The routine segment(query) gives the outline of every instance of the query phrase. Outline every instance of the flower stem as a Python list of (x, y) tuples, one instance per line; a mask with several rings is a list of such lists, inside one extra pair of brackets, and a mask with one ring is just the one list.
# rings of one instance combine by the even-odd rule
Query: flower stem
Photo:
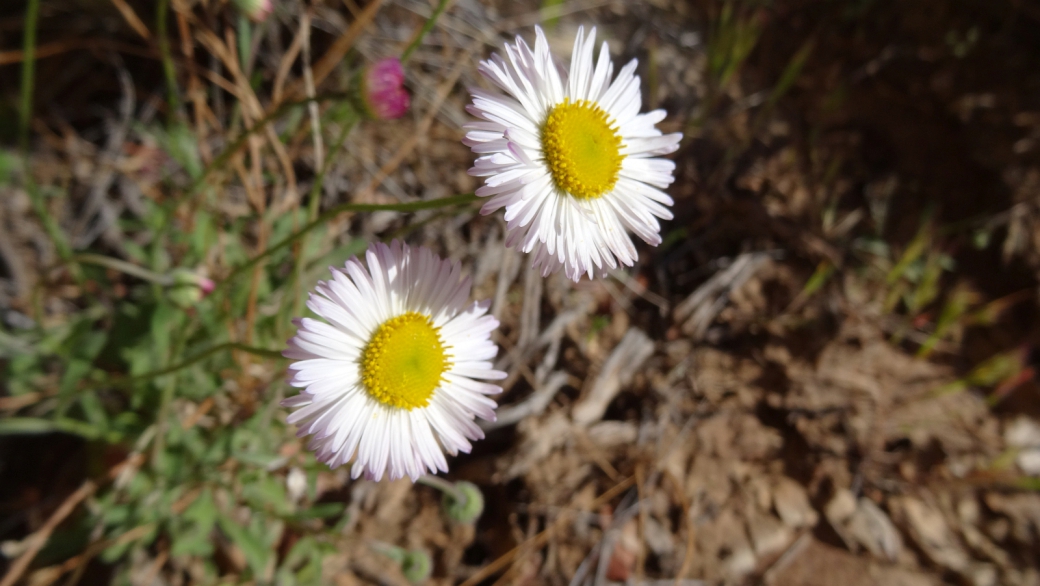
[(458, 502), (465, 501), (467, 497), (452, 483), (435, 475), (425, 475), (418, 478), (417, 482), (441, 491), (449, 496)]
[(392, 211), (405, 212), (413, 212), (430, 209), (471, 204), (479, 199), (473, 193), (431, 200), (392, 204), (372, 204), (346, 203), (335, 206), (327, 210), (301, 229), (268, 248), (257, 256), (236, 268), (225, 278), (218, 283), (213, 293), (222, 289), (236, 277), (247, 271), (266, 258), (291, 244), (329, 220), (343, 213), (350, 212)]
[(147, 269), (126, 261), (101, 255), (90, 253), (81, 253), (73, 256), (72, 260), (80, 263), (97, 265), (139, 278), (146, 281), (163, 286), (168, 286), (173, 284), (173, 278), (167, 275), (161, 275)]
[(427, 19), (419, 33), (404, 50), (400, 59), (402, 63), (408, 60), (410, 56), (418, 47), (435, 24), (437, 20), (447, 7), (451, 0), (440, 0), (432, 15)]

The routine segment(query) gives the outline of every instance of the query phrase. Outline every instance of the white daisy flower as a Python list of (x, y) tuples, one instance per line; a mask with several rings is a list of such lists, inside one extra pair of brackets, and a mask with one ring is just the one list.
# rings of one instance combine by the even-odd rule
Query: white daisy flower
[(297, 361), (289, 365), (289, 384), (302, 389), (301, 393), (282, 402), (283, 406), (296, 408), (287, 421), (298, 426), (297, 436), (312, 435), (309, 446), (320, 460), (335, 468), (352, 460), (352, 478), (365, 474), (370, 479), (410, 477), (413, 481), (427, 472), (447, 471), (445, 455), (471, 451), (470, 440), (483, 439), (483, 432), (474, 422), (475, 415), (494, 422), (496, 403), (487, 397), (502, 391), (495, 385), (479, 381), (505, 378), (505, 373), (493, 369), (491, 361), (498, 351), (490, 336), (500, 323), (487, 313), (490, 301), (470, 303), (471, 279), (462, 279), (460, 265), (442, 259), (425, 247), (414, 249), (396, 240), (389, 245), (376, 243), (367, 249), (367, 270), (355, 256), (341, 269), (332, 269), (332, 280), (319, 282), (306, 305), (323, 320), (304, 318), (293, 321), (299, 328), (282, 355)]
[(466, 124), (465, 144), (480, 156), (469, 174), (487, 178), (476, 195), (490, 198), (480, 211), (486, 215), (504, 207), (508, 230), (506, 245), (534, 255), (534, 267), (541, 266), (544, 276), (562, 269), (575, 282), (584, 274), (601, 276), (621, 263), (630, 267), (638, 256), (627, 230), (654, 246), (661, 242), (659, 219), (671, 219), (672, 199), (660, 189), (673, 183), (674, 162), (656, 157), (676, 151), (681, 137), (679, 133), (664, 135), (654, 126), (666, 117), (664, 109), (641, 114), (640, 78), (634, 74), (638, 61), (630, 61), (612, 82), (613, 68), (605, 41), (594, 62), (595, 29), (586, 37), (580, 27), (575, 41), (569, 74), (556, 67), (543, 31), (536, 26), (536, 40), (533, 52), (520, 36), (505, 48), (508, 61), (496, 54), (479, 64), (479, 71), (508, 95), (472, 89), (473, 103), (466, 109), (481, 121)]

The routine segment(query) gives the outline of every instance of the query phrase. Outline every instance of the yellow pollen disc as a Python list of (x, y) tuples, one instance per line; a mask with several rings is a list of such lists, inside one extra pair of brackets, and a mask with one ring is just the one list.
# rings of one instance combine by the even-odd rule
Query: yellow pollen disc
[(598, 198), (612, 189), (617, 182), (623, 158), (620, 152), (622, 145), (621, 138), (606, 112), (594, 103), (586, 100), (571, 102), (569, 98), (552, 108), (542, 129), (541, 138), (544, 157), (558, 188), (580, 199)]
[(385, 405), (409, 410), (427, 406), (443, 375), (449, 369), (449, 362), (437, 328), (428, 316), (413, 312), (409, 312), (390, 319), (379, 326), (363, 350), (361, 357), (361, 376), (363, 385), (371, 397)]

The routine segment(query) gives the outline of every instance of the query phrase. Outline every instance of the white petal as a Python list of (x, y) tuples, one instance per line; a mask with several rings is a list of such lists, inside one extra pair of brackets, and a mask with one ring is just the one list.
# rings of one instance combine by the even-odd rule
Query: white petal
[[(413, 481), (424, 473), (448, 470), (444, 451), (453, 454), (471, 449), (469, 441), (483, 437), (473, 418), (494, 419), (495, 402), (486, 397), (501, 391), (499, 387), (482, 381), (505, 377), (490, 362), (499, 349), (489, 338), (499, 322), (487, 313), (491, 302), (469, 302), (471, 284), (460, 263), (441, 259), (427, 248), (409, 248), (398, 240), (389, 244), (375, 243), (366, 251), (364, 264), (355, 258), (333, 272), (332, 280), (319, 283), (307, 304), (321, 319), (294, 319), (298, 329), (283, 354), (295, 361), (288, 366), (288, 383), (303, 390), (281, 404), (293, 410), (286, 420), (298, 426), (297, 435), (312, 435), (309, 445), (318, 459), (335, 468), (353, 460), (351, 476), (375, 479), (410, 477)], [(387, 406), (370, 396), (361, 381), (360, 356), (375, 330), (388, 319), (409, 312), (429, 316), (445, 347), (450, 362), (428, 405), (407, 409)]]

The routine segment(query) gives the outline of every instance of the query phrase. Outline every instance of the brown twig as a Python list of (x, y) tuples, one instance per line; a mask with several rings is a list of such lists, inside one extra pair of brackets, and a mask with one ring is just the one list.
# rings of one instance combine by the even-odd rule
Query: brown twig
[(673, 487), (676, 499), (678, 500), (682, 509), (683, 518), (687, 526), (686, 547), (682, 563), (679, 570), (676, 575), (675, 582), (676, 586), (680, 584), (682, 580), (689, 570), (695, 553), (695, 529), (694, 522), (690, 515), (690, 504), (684, 492), (682, 483), (666, 470), (662, 471), (663, 476), (669, 480)]
[(47, 396), (47, 395), (41, 392), (31, 392), (23, 394), (4, 397), (0, 397), (0, 411), (15, 411), (24, 407), (35, 404)]
[(459, 59), (458, 63), (449, 74), (439, 88), (427, 113), (417, 126), (415, 130), (404, 143), (400, 145), (394, 155), (381, 167), (376, 175), (362, 188), (358, 191), (355, 201), (362, 202), (368, 201), (376, 190), (404, 161), (414, 150), (418, 146), (420, 138), (427, 133), (442, 103), (447, 99), (463, 71), (471, 63), (469, 58), (482, 44), (479, 40), (465, 51), (465, 57)]
[[(513, 561), (517, 554), (523, 550), (542, 548), (552, 535), (570, 519), (572, 511), (564, 510), (551, 525), (538, 534), (515, 547), (475, 573), (459, 586), (474, 586), (502, 569)], [(608, 502), (635, 483), (635, 477), (631, 476), (622, 480), (614, 486), (603, 493), (587, 506), (581, 509), (582, 511), (593, 510)]]
[[(321, 84), (341, 62), (363, 30), (372, 22), (385, 0), (372, 0), (365, 8), (358, 17), (343, 34), (339, 36), (313, 68), (313, 83), (315, 87)], [(305, 93), (305, 81), (299, 78), (285, 91), (285, 98), (291, 100), (301, 99)]]
[[(68, 496), (41, 527), (24, 541), (27, 545), (25, 550), (12, 564), (0, 582), (0, 586), (13, 586), (21, 577), (57, 527), (70, 515), (81, 502), (93, 494), (98, 487), (97, 482), (87, 479), (78, 489)], [(136, 465), (141, 459), (140, 454), (135, 454), (110, 469), (107, 475), (108, 480), (116, 478), (126, 467)]]
[(647, 507), (641, 505), (646, 497), (644, 493), (645, 475), (645, 463), (641, 461), (636, 464), (635, 473), (637, 496), (637, 500), (640, 504), (637, 520), (637, 540), (639, 545), (636, 552), (635, 573), (636, 582), (642, 581), (645, 576), (646, 550), (646, 543), (645, 539), (647, 520)]
[(131, 28), (146, 41), (151, 41), (151, 36), (147, 28), (136, 14), (132, 7), (127, 4), (125, 0), (111, 0)]
[(72, 571), (76, 572), (65, 584), (75, 584), (78, 580), (77, 573), (81, 574), (86, 568), (88, 563), (99, 553), (108, 547), (129, 542), (144, 536), (155, 527), (151, 523), (135, 527), (115, 538), (99, 540), (89, 544), (83, 552), (66, 560), (57, 566), (51, 566), (34, 571), (26, 580), (34, 586), (48, 586), (54, 583), (64, 574)]
[(50, 536), (57, 527), (79, 504), (96, 490), (97, 484), (90, 480), (86, 480), (74, 493), (70, 494), (39, 530), (33, 533), (27, 540), (27, 548), (10, 567), (0, 584), (0, 586), (12, 586), (19, 580), (39, 551), (43, 548)]

